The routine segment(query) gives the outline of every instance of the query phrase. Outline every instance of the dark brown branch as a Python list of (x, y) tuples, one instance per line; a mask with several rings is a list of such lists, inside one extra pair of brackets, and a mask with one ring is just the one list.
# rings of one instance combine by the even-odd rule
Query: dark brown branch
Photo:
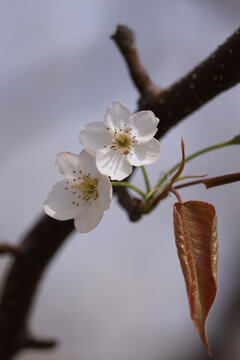
[(206, 187), (207, 189), (210, 188), (223, 185), (228, 184), (235, 182), (240, 181), (240, 173), (231, 173), (233, 174), (229, 174), (212, 178), (207, 179), (203, 179), (202, 182)]
[[(146, 72), (142, 66), (139, 66), (139, 58), (133, 42), (133, 36), (131, 30), (124, 26), (119, 26), (113, 38), (127, 62), (132, 78), (141, 95), (139, 102), (139, 109), (145, 109), (152, 110), (160, 120), (158, 131), (156, 138), (162, 137), (167, 131), (207, 102), (224, 91), (239, 83), (240, 79), (240, 28), (220, 46), (211, 55), (184, 77), (156, 96), (145, 96), (143, 88), (139, 84), (145, 83), (142, 79), (146, 79)], [(155, 87), (147, 76), (146, 87)], [(139, 71), (132, 72), (136, 65)]]
[(125, 187), (114, 187), (114, 194), (117, 195), (119, 204), (122, 206), (127, 213), (131, 221), (136, 221), (140, 219), (142, 215), (142, 212), (141, 214), (139, 206), (141, 202), (141, 201), (137, 199), (133, 199), (128, 192)]
[(48, 350), (56, 347), (57, 345), (57, 341), (53, 339), (42, 339), (38, 338), (30, 337), (25, 339), (22, 341), (21, 348), (24, 349), (24, 348), (31, 349), (35, 349)]
[(142, 98), (147, 99), (151, 101), (161, 93), (161, 88), (160, 88), (153, 84), (147, 72), (142, 65), (139, 59), (138, 53), (136, 48), (134, 44), (134, 32), (127, 27), (122, 25), (118, 25), (115, 34), (110, 37), (115, 41), (119, 48), (127, 64), (131, 78), (132, 78), (133, 82), (141, 94)]
[(27, 331), (29, 314), (33, 304), (34, 297), (39, 281), (49, 262), (67, 238), (73, 229), (73, 221), (67, 221), (61, 222), (44, 215), (27, 235), (23, 240), (19, 248), (19, 254), (16, 255), (15, 259), (11, 265), (3, 290), (0, 306), (0, 359), (5, 360), (12, 359), (13, 356), (26, 345), (23, 340)]
[(240, 173), (234, 173), (230, 174), (220, 176), (204, 179), (200, 179), (198, 180), (185, 183), (173, 187), (176, 189), (178, 189), (186, 187), (200, 184), (204, 184), (207, 189), (218, 186), (229, 184), (231, 183), (240, 181)]
[(18, 247), (15, 246), (11, 244), (7, 243), (0, 243), (0, 255), (4, 255), (6, 254), (14, 256), (19, 253), (19, 251)]
[[(119, 27), (113, 38), (117, 43), (128, 64), (132, 78), (141, 94), (141, 98), (139, 102), (139, 109), (152, 109), (161, 120), (157, 137), (161, 137), (170, 129), (188, 115), (200, 107), (212, 98), (239, 82), (240, 54), (240, 31), (235, 33), (210, 57), (184, 78), (163, 92), (153, 84), (138, 59), (138, 55), (133, 43), (133, 36), (130, 30), (124, 27)], [(0, 360), (11, 360), (23, 346), (22, 340), (28, 326), (29, 317), (37, 287), (45, 269), (49, 262), (73, 230), (73, 221), (60, 222), (44, 215), (22, 241), (17, 255), (11, 265), (3, 287), (0, 305)], [(131, 220), (136, 220), (140, 217), (137, 210), (137, 201), (132, 199), (125, 189), (116, 188), (115, 192), (121, 205), (126, 208)]]

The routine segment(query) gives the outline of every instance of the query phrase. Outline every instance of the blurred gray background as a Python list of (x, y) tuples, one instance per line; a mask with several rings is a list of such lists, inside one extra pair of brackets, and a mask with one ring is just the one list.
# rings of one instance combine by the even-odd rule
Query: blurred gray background
[[(42, 210), (42, 205), (53, 184), (61, 177), (54, 165), (56, 153), (66, 150), (78, 153), (82, 149), (77, 138), (82, 125), (94, 121), (102, 121), (108, 105), (115, 99), (121, 99), (134, 112), (138, 95), (129, 78), (125, 64), (115, 45), (109, 38), (118, 23), (126, 24), (135, 30), (141, 59), (155, 83), (165, 87), (181, 77), (219, 45), (239, 26), (240, 0), (133, 0), (67, 0), (1, 0), (0, 5), (0, 145), (1, 177), (0, 200), (1, 207), (0, 228), (0, 239), (15, 243), (37, 219)], [(98, 227), (88, 234), (74, 233), (51, 264), (41, 285), (31, 323), (34, 334), (59, 338), (61, 345), (51, 352), (26, 352), (19, 355), (18, 360), (151, 360), (192, 359), (205, 352), (190, 319), (185, 288), (174, 243), (172, 216), (173, 197), (169, 197), (150, 215), (135, 223), (130, 223), (124, 211), (118, 207), (115, 199)], [(212, 202), (216, 206), (219, 224), (219, 289), (216, 301), (208, 322), (210, 345), (214, 347), (226, 312), (231, 306), (233, 290), (239, 283), (240, 224), (239, 183), (207, 191), (199, 185), (180, 192), (184, 200), (200, 200)], [(206, 146), (229, 139), (240, 132), (239, 120), (240, 116), (239, 87), (235, 87), (212, 101), (168, 133), (162, 142), (162, 154), (158, 162), (148, 167), (153, 183), (180, 158), (180, 137), (184, 138), (187, 155)], [(206, 173), (210, 176), (239, 171), (239, 147), (231, 147), (202, 157), (187, 165), (185, 173), (190, 174)], [(239, 359), (240, 328), (228, 330), (232, 342), (226, 344), (219, 359), (225, 360), (231, 354), (231, 360)], [(0, 259), (0, 273), (2, 279), (8, 260)], [(143, 187), (141, 174), (137, 173), (132, 181)]]

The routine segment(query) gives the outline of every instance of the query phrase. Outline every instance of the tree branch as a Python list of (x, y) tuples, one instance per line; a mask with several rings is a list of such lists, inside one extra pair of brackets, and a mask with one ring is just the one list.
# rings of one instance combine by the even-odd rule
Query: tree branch
[(27, 332), (29, 315), (31, 310), (39, 281), (49, 262), (67, 238), (73, 229), (73, 220), (61, 222), (53, 219), (48, 216), (43, 215), (30, 232), (26, 236), (19, 247), (19, 251), (10, 267), (2, 292), (0, 307), (0, 360), (6, 360), (11, 359), (16, 353), (24, 347), (26, 348), (25, 335)]
[[(236, 32), (207, 59), (182, 79), (164, 91), (154, 85), (140, 62), (133, 40), (133, 33), (127, 27), (119, 26), (113, 38), (116, 42), (128, 64), (131, 76), (141, 95), (139, 102), (139, 109), (153, 110), (156, 116), (161, 119), (157, 136), (159, 138), (180, 121), (212, 98), (239, 82), (240, 56), (240, 30)], [(44, 215), (22, 241), (19, 247), (19, 252), (10, 266), (2, 292), (0, 307), (0, 360), (11, 360), (24, 345), (22, 340), (28, 326), (29, 317), (37, 287), (46, 267), (52, 258), (65, 241), (74, 228), (72, 221), (57, 221)], [(139, 219), (140, 215), (138, 211), (138, 201), (131, 198), (126, 189), (120, 187), (115, 189), (120, 205), (126, 209), (132, 221)]]
[(134, 45), (134, 37), (132, 32), (129, 28), (119, 25), (116, 32), (112, 37), (115, 41), (126, 61), (133, 81), (140, 93), (139, 106), (139, 110), (147, 109), (153, 111), (160, 120), (158, 130), (156, 137), (158, 139), (164, 135), (167, 131), (210, 100), (224, 91), (232, 87), (240, 82), (240, 28), (220, 46), (206, 59), (184, 77), (165, 90), (161, 91), (154, 90), (150, 97), (151, 91), (144, 92), (144, 85), (147, 89), (156, 88), (147, 75), (145, 69), (140, 64), (139, 57), (136, 49)]
[(53, 339), (45, 339), (32, 337), (28, 337), (22, 341), (22, 348), (35, 349), (48, 350), (56, 347), (57, 345), (57, 341)]
[[(132, 198), (126, 188), (122, 187), (118, 186), (120, 187), (114, 187), (114, 193), (117, 197), (118, 198), (118, 202), (121, 206), (127, 213), (131, 221), (137, 221), (141, 218), (142, 214), (140, 211), (140, 207), (139, 206), (141, 202), (141, 200), (134, 198)], [(131, 177), (128, 177), (128, 181), (129, 179)]]
[(15, 246), (11, 244), (7, 243), (0, 243), (0, 255), (4, 255), (7, 254), (13, 256), (14, 256), (19, 253), (19, 251), (18, 247)]
[(191, 186), (200, 184), (204, 184), (206, 188), (207, 189), (218, 186), (229, 184), (235, 182), (240, 181), (240, 173), (230, 173), (232, 174), (228, 174), (220, 176), (209, 178), (201, 179), (194, 181), (192, 181), (175, 186), (173, 187), (176, 189), (178, 189)]
[(134, 44), (134, 39), (135, 37), (133, 31), (127, 27), (122, 25), (118, 25), (115, 34), (110, 37), (115, 41), (125, 60), (127, 64), (129, 71), (131, 77), (136, 87), (139, 91), (142, 97), (142, 99), (150, 101), (150, 102), (160, 94), (162, 90), (152, 82), (147, 72), (141, 63), (138, 54), (137, 50)]

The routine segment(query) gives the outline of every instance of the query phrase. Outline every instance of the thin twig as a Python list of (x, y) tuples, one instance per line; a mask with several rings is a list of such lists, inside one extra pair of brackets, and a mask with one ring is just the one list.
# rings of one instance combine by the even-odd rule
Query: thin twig
[(54, 348), (57, 346), (57, 341), (54, 339), (43, 339), (31, 337), (24, 339), (24, 341), (22, 341), (22, 348), (47, 350)]
[(240, 173), (233, 173), (231, 174), (227, 174), (222, 176), (214, 177), (206, 179), (200, 179), (198, 180), (185, 183), (175, 186), (173, 187), (176, 189), (178, 189), (191, 186), (200, 184), (204, 184), (207, 189), (218, 186), (225, 185), (231, 183), (240, 181)]
[(151, 80), (149, 75), (145, 69), (140, 61), (138, 53), (134, 43), (134, 32), (126, 26), (122, 25), (118, 25), (115, 34), (110, 37), (115, 41), (118, 46), (127, 64), (130, 75), (136, 87), (141, 95), (142, 101), (146, 101), (151, 100), (156, 97), (162, 92), (161, 88), (155, 85)]
[(19, 253), (19, 249), (18, 247), (8, 243), (0, 243), (0, 255), (6, 254), (10, 255), (15, 256)]

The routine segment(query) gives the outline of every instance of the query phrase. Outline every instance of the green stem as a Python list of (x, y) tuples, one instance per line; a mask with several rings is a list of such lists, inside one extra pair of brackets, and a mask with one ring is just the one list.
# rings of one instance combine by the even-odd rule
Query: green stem
[(111, 181), (112, 186), (116, 186), (127, 187), (133, 190), (143, 197), (144, 200), (146, 196), (146, 194), (137, 187), (127, 182), (123, 182)]
[[(230, 141), (228, 141), (226, 142), (220, 143), (203, 149), (199, 151), (194, 153), (186, 158), (185, 161), (186, 162), (187, 162), (195, 158), (200, 155), (216, 149), (221, 148), (232, 145), (234, 144)], [(166, 179), (180, 167), (181, 162), (179, 162), (168, 171), (160, 180), (157, 184), (156, 187), (158, 187), (163, 184)]]
[(145, 168), (144, 166), (141, 166), (141, 168), (143, 175), (146, 187), (147, 192), (148, 194), (151, 190), (149, 179)]

